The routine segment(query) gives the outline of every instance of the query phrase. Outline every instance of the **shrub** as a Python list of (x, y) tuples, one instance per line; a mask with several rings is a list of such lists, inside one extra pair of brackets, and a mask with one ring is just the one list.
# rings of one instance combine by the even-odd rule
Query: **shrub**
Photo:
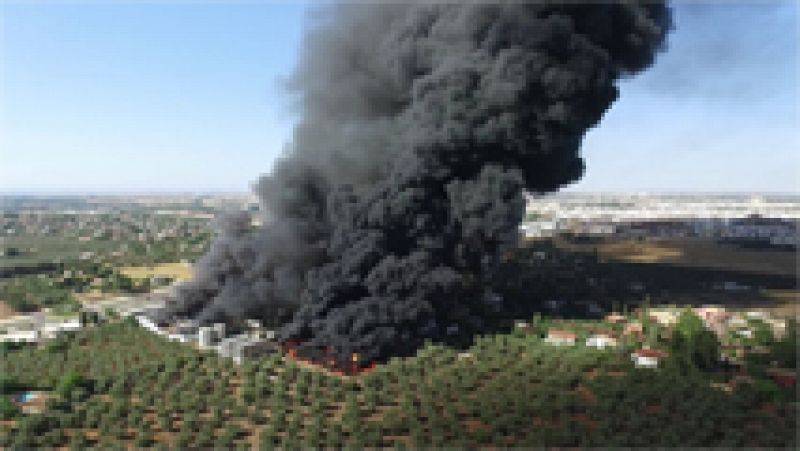
[(5, 419), (9, 419), (13, 418), (19, 414), (20, 412), (19, 408), (5, 395), (0, 395), (0, 418)]
[(56, 387), (56, 392), (63, 397), (67, 398), (71, 393), (74, 390), (78, 388), (87, 388), (88, 384), (85, 378), (72, 369), (64, 375)]

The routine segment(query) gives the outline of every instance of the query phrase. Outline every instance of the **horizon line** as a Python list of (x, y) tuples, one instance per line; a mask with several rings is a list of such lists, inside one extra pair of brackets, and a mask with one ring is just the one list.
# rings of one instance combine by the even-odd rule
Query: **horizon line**
[[(0, 197), (91, 197), (156, 196), (223, 196), (227, 195), (244, 196), (258, 196), (254, 193), (249, 191), (219, 190), (177, 190), (173, 191), (167, 190), (139, 191), (135, 190), (125, 191), (64, 191), (0, 191)], [(774, 191), (706, 191), (700, 190), (696, 191), (678, 190), (646, 190), (619, 191), (611, 190), (572, 190), (556, 191), (543, 194), (542, 196), (558, 195), (591, 194), (614, 195), (716, 195), (720, 196), (729, 195), (758, 195), (781, 196), (795, 196), (800, 197), (800, 192)]]

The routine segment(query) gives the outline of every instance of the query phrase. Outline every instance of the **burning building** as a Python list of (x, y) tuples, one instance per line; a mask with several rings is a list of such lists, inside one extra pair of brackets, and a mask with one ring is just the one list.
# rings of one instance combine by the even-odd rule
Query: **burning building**
[(304, 114), (285, 153), (256, 185), (266, 220), (255, 230), (247, 214), (226, 217), (208, 254), (196, 266), (194, 279), (181, 288), (172, 313), (193, 316), (204, 322), (254, 317), (268, 324), (282, 324), (279, 336), (299, 357), (347, 369), (358, 354), (357, 365), (364, 367), (393, 355), (409, 355), (427, 339), (444, 339), (453, 323), (465, 330), (480, 322), (469, 306), (483, 301), (485, 286), (503, 253), (515, 246), (525, 206), (524, 193), (549, 193), (582, 177), (584, 166), (579, 153), (584, 133), (597, 124), (618, 95), (617, 81), (649, 67), (663, 46), (672, 21), (664, 2), (631, 0), (599, 3), (495, 2), (343, 4), (326, 6), (307, 37), (301, 61), (291, 83)]

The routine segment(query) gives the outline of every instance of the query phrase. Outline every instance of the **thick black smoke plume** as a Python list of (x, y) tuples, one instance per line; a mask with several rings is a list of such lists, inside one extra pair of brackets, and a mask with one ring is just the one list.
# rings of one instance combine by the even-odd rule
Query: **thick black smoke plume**
[(515, 245), (524, 207), (523, 192), (548, 193), (581, 177), (584, 167), (578, 150), (586, 130), (595, 125), (617, 97), (616, 81), (650, 66), (671, 25), (669, 10), (661, 1), (620, 0), (612, 3), (566, 4), (552, 2), (364, 4), (330, 6), (319, 12), (319, 23), (307, 39), (305, 52), (293, 82), (302, 99), (303, 117), (287, 153), (256, 186), (269, 220), (265, 226), (251, 232), (247, 217), (229, 219), (210, 252), (197, 266), (195, 279), (181, 290), (178, 312), (197, 314), (204, 320), (250, 316), (281, 321), (294, 312), (280, 334), (302, 356), (347, 367), (356, 353), (359, 366), (393, 355), (409, 354), (426, 339), (439, 339), (455, 326), (471, 322), (470, 302), (482, 296), (482, 285), (506, 250)]

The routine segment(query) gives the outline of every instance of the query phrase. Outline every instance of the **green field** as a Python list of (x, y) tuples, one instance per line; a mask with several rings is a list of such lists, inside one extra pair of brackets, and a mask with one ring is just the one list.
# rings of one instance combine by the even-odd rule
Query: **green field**
[(47, 263), (77, 259), (80, 253), (85, 251), (99, 253), (108, 252), (118, 247), (119, 243), (111, 241), (94, 240), (82, 242), (75, 238), (63, 237), (16, 236), (14, 237), (3, 237), (0, 241), (0, 248), (7, 250), (11, 248), (18, 249), (22, 255), (10, 257), (6, 255), (0, 258), (0, 269), (18, 267), (29, 267)]
[(2, 422), (1, 445), (16, 448), (69, 446), (111, 449), (130, 447), (265, 449), (396, 447), (489, 446), (792, 446), (796, 444), (796, 407), (785, 400), (794, 398), (770, 383), (741, 387), (730, 394), (712, 387), (707, 373), (635, 369), (626, 354), (584, 348), (556, 348), (543, 344), (538, 335), (504, 334), (477, 338), (468, 358), (459, 358), (456, 350), (430, 344), (412, 358), (393, 360), (357, 377), (334, 376), (276, 355), (237, 366), (215, 355), (201, 353), (183, 345), (167, 342), (131, 324), (110, 324), (83, 332), (66, 342), (49, 344), (48, 348), (10, 351), (5, 357), (5, 375), (27, 389), (37, 388), (51, 393), (44, 413), (18, 416)]

